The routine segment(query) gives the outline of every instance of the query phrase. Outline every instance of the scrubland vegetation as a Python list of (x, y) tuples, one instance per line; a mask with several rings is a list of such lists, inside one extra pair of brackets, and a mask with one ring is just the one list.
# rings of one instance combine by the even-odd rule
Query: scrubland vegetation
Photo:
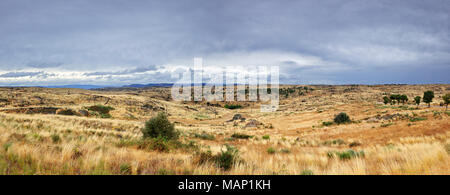
[(353, 86), (281, 86), (279, 111), (263, 114), (259, 109), (261, 102), (240, 102), (236, 104), (226, 104), (222, 102), (175, 102), (170, 100), (170, 88), (158, 88), (98, 90), (27, 88), (0, 88), (0, 174), (181, 174), (288, 174), (309, 175), (332, 174), (450, 174), (450, 111), (446, 110), (450, 85), (397, 85)]

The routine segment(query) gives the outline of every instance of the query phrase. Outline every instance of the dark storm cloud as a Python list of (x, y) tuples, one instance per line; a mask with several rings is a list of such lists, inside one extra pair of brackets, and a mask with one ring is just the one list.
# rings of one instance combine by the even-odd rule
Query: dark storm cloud
[[(222, 64), (261, 62), (279, 63), (281, 67), (281, 82), (326, 83), (419, 83), (450, 82), (446, 73), (450, 73), (450, 4), (445, 0), (434, 0), (428, 1), (414, 0), (394, 1), (390, 0), (368, 1), (291, 1), (239, 0), (227, 1), (193, 0), (137, 1), (114, 0), (106, 1), (63, 1), (1, 0), (0, 5), (0, 70), (29, 72), (47, 69), (72, 72), (83, 72), (83, 76), (108, 76), (114, 84), (129, 84), (123, 82), (158, 82), (153, 80), (157, 76), (120, 78), (114, 77), (147, 71), (139, 70), (139, 64), (155, 64), (166, 68), (172, 64), (183, 65), (192, 64), (192, 58), (199, 57)], [(295, 58), (301, 55), (317, 58), (320, 63), (302, 62), (303, 58)], [(82, 83), (89, 81), (81, 76), (73, 78), (72, 82)], [(273, 52), (273, 55), (258, 55), (266, 52)], [(220, 56), (237, 56), (232, 59)]]

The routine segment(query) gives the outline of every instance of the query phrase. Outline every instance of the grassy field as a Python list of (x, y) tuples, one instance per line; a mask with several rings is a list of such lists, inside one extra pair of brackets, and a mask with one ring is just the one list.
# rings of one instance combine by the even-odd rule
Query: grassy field
[[(252, 174), (315, 174), (450, 174), (450, 112), (440, 105), (443, 95), (450, 92), (450, 85), (384, 85), (374, 86), (355, 85), (351, 86), (283, 86), (279, 111), (262, 114), (259, 102), (239, 102), (240, 108), (231, 109), (222, 102), (171, 102), (170, 88), (156, 88), (96, 90), (29, 88), (0, 88), (0, 174)], [(177, 140), (143, 139), (141, 130), (148, 119), (155, 116), (160, 112), (166, 113), (180, 135)], [(435, 96), (430, 108), (423, 103), (417, 107), (412, 100), (416, 96), (422, 96), (425, 90), (434, 90)], [(383, 104), (383, 97), (390, 94), (406, 94), (410, 100), (404, 104)], [(352, 122), (340, 124), (333, 123), (334, 116), (342, 112), (347, 113)]]

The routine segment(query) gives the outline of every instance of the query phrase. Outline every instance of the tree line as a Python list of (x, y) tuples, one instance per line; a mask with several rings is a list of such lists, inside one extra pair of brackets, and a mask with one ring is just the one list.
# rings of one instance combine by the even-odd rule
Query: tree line
[[(388, 103), (393, 105), (402, 103), (405, 104), (409, 100), (407, 95), (403, 94), (392, 94), (388, 96), (384, 96), (383, 99), (384, 104), (388, 104)], [(433, 91), (425, 91), (423, 95), (423, 97), (418, 96), (414, 97), (414, 103), (417, 105), (419, 105), (421, 101), (422, 102), (427, 103), (429, 108), (435, 96)], [(445, 106), (446, 104), (446, 111), (448, 107), (448, 105), (450, 102), (450, 94), (445, 94), (442, 98), (444, 101)]]

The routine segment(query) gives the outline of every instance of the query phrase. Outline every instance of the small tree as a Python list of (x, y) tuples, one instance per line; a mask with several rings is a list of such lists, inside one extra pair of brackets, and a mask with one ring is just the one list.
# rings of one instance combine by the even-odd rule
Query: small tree
[(424, 92), (423, 98), (423, 102), (427, 103), (428, 105), (429, 108), (430, 106), (430, 102), (431, 104), (433, 97), (434, 99), (434, 92), (432, 91), (428, 91)]
[(349, 122), (351, 121), (349, 116), (346, 113), (343, 112), (339, 113), (339, 114), (335, 116), (334, 121), (336, 124), (340, 124)]
[(177, 139), (178, 137), (178, 132), (174, 129), (174, 124), (170, 123), (170, 122), (167, 117), (163, 112), (159, 112), (158, 115), (152, 118), (145, 123), (145, 127), (142, 129), (143, 137), (146, 138), (157, 138), (159, 137), (169, 139)]
[(448, 105), (450, 102), (450, 94), (446, 94), (442, 97), (444, 101), (444, 103), (446, 106), (446, 111), (448, 107)]
[(395, 104), (397, 102), (399, 104), (401, 99), (401, 95), (397, 94), (392, 94), (391, 96), (390, 94), (390, 99), (391, 99), (393, 104)]
[(407, 103), (408, 99), (407, 95), (403, 94), (404, 95), (400, 95), (399, 98), (402, 102), (404, 105), (406, 101)]
[(414, 99), (415, 102), (417, 106), (418, 107), (421, 101), (421, 97), (420, 96), (416, 96)]
[(391, 102), (391, 100), (386, 96), (384, 96), (383, 99), (384, 104), (387, 104)]

